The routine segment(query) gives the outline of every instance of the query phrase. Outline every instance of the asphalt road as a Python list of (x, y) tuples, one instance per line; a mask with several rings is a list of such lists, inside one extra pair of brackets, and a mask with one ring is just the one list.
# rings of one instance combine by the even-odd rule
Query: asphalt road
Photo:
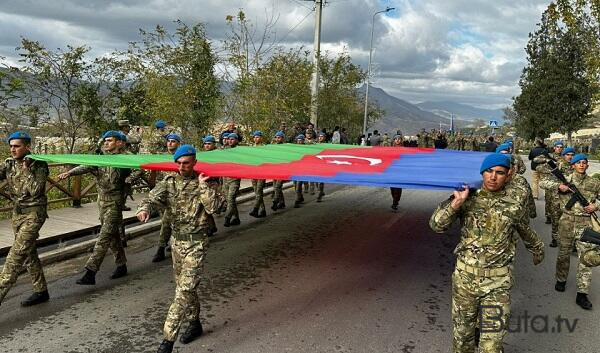
[[(448, 193), (405, 189), (399, 212), (391, 211), (389, 190), (361, 187), (327, 186), (324, 202), (316, 204), (312, 196), (301, 209), (294, 209), (288, 192), (288, 209), (260, 220), (248, 218), (249, 205), (241, 206), (243, 225), (230, 230), (222, 227), (211, 245), (200, 290), (203, 298), (203, 322), (206, 333), (202, 338), (186, 346), (177, 342), (175, 352), (226, 352), (230, 353), (281, 352), (451, 352), (450, 277), (454, 263), (452, 251), (458, 239), (458, 226), (445, 235), (436, 235), (428, 228), (428, 220), (437, 203), (447, 197)], [(131, 242), (128, 252), (130, 275), (117, 281), (108, 278), (114, 267), (112, 257), (108, 257), (97, 277), (97, 285), (93, 287), (75, 286), (85, 257), (47, 267), (46, 272), (50, 282), (51, 301), (33, 308), (21, 308), (18, 303), (31, 291), (27, 276), (23, 276), (0, 308), (0, 352), (155, 352), (162, 338), (163, 321), (174, 291), (170, 260), (157, 264), (150, 263), (157, 235), (151, 234)], [(593, 282), (591, 299), (598, 307), (587, 313), (575, 305), (575, 283), (570, 277), (565, 294), (553, 291), (556, 249), (547, 248), (546, 262), (535, 268), (529, 254), (520, 244), (516, 264), (516, 285), (513, 291), (513, 324), (517, 317), (543, 315), (548, 317), (548, 333), (533, 333), (530, 323), (505, 338), (505, 352), (597, 352), (600, 344), (599, 328), (600, 288), (599, 281)], [(558, 314), (572, 324), (577, 320), (573, 333), (568, 333), (563, 321), (561, 333), (551, 332)], [(532, 222), (547, 243), (551, 226), (543, 224), (543, 216)], [(543, 330), (543, 318), (536, 318), (536, 329)], [(538, 214), (543, 215), (543, 201), (538, 201)]]

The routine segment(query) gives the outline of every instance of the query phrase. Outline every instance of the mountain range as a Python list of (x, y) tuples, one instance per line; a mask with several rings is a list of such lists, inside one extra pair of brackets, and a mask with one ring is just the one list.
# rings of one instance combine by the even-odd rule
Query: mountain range
[[(381, 109), (384, 110), (384, 116), (371, 127), (368, 131), (378, 130), (382, 133), (386, 132), (393, 135), (397, 130), (401, 130), (405, 135), (414, 135), (423, 128), (427, 130), (435, 129), (439, 129), (441, 123), (443, 129), (449, 129), (450, 125), (450, 115), (454, 115), (454, 124), (455, 128), (472, 126), (476, 120), (498, 120), (502, 121), (502, 110), (493, 110), (478, 108), (465, 104), (441, 101), (437, 102), (426, 102), (415, 104), (409, 102), (393, 96), (389, 94), (381, 88), (369, 86), (369, 102), (376, 102)], [(359, 94), (364, 95), (365, 86), (359, 87)]]

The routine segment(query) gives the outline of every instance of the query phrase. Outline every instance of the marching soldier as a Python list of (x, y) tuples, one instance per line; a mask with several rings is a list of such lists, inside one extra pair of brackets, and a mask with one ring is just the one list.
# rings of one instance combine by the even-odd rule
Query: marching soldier
[(139, 153), (140, 146), (141, 140), (139, 136), (130, 133), (131, 127), (128, 120), (118, 120), (118, 124), (119, 130), (122, 133), (126, 136), (125, 146), (125, 150), (135, 154)]
[[(241, 223), (237, 206), (236, 199), (240, 189), (241, 179), (235, 178), (225, 177), (223, 180), (224, 192), (226, 196), (227, 200), (227, 209), (225, 213), (224, 222), (225, 227), (240, 225)], [(229, 133), (226, 138), (227, 142), (226, 148), (235, 148), (239, 141), (237, 133)]]
[(588, 297), (589, 288), (591, 283), (591, 268), (585, 265), (585, 261), (581, 261), (583, 256), (588, 250), (593, 249), (594, 245), (580, 241), (583, 230), (587, 227), (592, 227), (591, 214), (597, 211), (600, 203), (600, 180), (587, 176), (588, 160), (586, 154), (576, 154), (571, 161), (573, 172), (566, 177), (567, 181), (578, 189), (590, 204), (584, 207), (578, 201), (567, 209), (567, 205), (573, 196), (570, 185), (563, 184), (557, 180), (548, 179), (542, 181), (548, 189), (559, 191), (562, 213), (559, 223), (559, 245), (556, 268), (556, 280), (555, 289), (560, 292), (564, 292), (569, 271), (570, 263), (570, 255), (575, 243), (580, 262), (576, 272), (577, 291), (576, 304), (589, 311), (593, 306)]
[[(322, 202), (322, 199), (324, 195), (325, 197), (324, 188), (324, 183), (322, 182), (318, 182), (320, 183), (315, 183), (317, 184), (317, 188), (319, 192), (317, 196), (316, 202)], [(321, 132), (320, 131), (316, 144), (328, 143), (327, 142), (327, 137), (325, 133)]]
[[(402, 188), (397, 188), (391, 187), (390, 189), (393, 201), (391, 208), (394, 210), (398, 210), (398, 205), (401, 198), (402, 192)], [(403, 137), (400, 135), (395, 135), (393, 139), (392, 146), (393, 147), (403, 147)]]
[(513, 197), (525, 200), (528, 211), (529, 218), (536, 218), (537, 214), (536, 207), (531, 188), (526, 178), (519, 173), (520, 166), (514, 154), (511, 154), (512, 148), (509, 143), (500, 145), (496, 150), (496, 153), (504, 154), (511, 158), (511, 170), (509, 177), (508, 186), (512, 188), (509, 189), (509, 194), (518, 193)]
[[(85, 265), (86, 273), (76, 283), (82, 285), (92, 285), (96, 283), (95, 277), (109, 248), (113, 254), (117, 266), (110, 279), (115, 279), (127, 275), (126, 257), (119, 229), (122, 222), (123, 196), (125, 184), (130, 183), (131, 170), (123, 168), (87, 166), (78, 166), (58, 176), (58, 180), (63, 180), (73, 176), (91, 173), (95, 177), (98, 190), (98, 203), (100, 216), (101, 228), (92, 253)], [(124, 137), (119, 131), (107, 131), (103, 136), (104, 143), (103, 148), (105, 154), (119, 154), (119, 141)]]
[(0, 181), (7, 181), (7, 192), (14, 206), (12, 214), (12, 226), (15, 237), (14, 243), (10, 249), (0, 275), (0, 303), (3, 301), (9, 290), (16, 282), (21, 269), (25, 266), (33, 285), (33, 294), (21, 303), (22, 306), (30, 306), (49, 301), (49, 295), (43, 269), (37, 253), (36, 242), (39, 236), (39, 232), (47, 217), (47, 208), (46, 185), (49, 173), (47, 162), (33, 160), (26, 158), (31, 152), (31, 138), (29, 134), (17, 131), (10, 135), (8, 139), (11, 157), (7, 159), (0, 166)]
[(540, 187), (545, 190), (545, 204), (546, 224), (551, 224), (552, 232), (552, 240), (549, 247), (558, 247), (559, 220), (561, 217), (561, 210), (558, 190), (551, 185), (559, 180), (552, 174), (552, 169), (548, 164), (549, 159), (553, 158), (557, 161), (561, 160), (563, 145), (561, 141), (556, 141), (554, 144), (554, 152), (552, 158), (545, 154), (535, 157), (533, 162), (537, 163), (536, 170), (540, 176)]
[[(157, 251), (152, 260), (154, 263), (166, 260), (165, 252), (172, 234), (172, 222), (173, 216), (169, 208), (165, 208), (162, 212), (161, 223), (161, 228), (159, 234), (158, 246)], [(179, 135), (172, 133), (166, 136), (166, 140), (167, 152), (173, 155), (180, 146), (182, 140)], [(160, 180), (164, 180), (167, 176), (177, 174), (174, 172), (161, 172)]]
[[(271, 208), (274, 211), (285, 208), (285, 201), (283, 191), (283, 186), (284, 180), (273, 180), (273, 185), (274, 193), (273, 202)], [(274, 137), (274, 144), (283, 144), (285, 141), (285, 135), (283, 131), (278, 131)]]
[(209, 178), (194, 171), (194, 166), (196, 162), (196, 149), (190, 145), (181, 145), (172, 157), (179, 167), (178, 175), (170, 175), (160, 182), (151, 191), (146, 199), (142, 201), (138, 208), (137, 216), (140, 221), (147, 222), (153, 210), (160, 208), (168, 208), (173, 216), (172, 227), (172, 254), (174, 274), (176, 287), (174, 299), (168, 311), (164, 326), (164, 339), (158, 349), (158, 353), (169, 353), (173, 351), (173, 347), (183, 321), (187, 320), (189, 324), (180, 338), (181, 343), (186, 344), (201, 336), (203, 332), (202, 325), (200, 321), (200, 300), (197, 289), (201, 279), (203, 266), (208, 246), (209, 224), (206, 219), (205, 215), (217, 212), (222, 208), (225, 201), (218, 191), (218, 185), (209, 182)]
[(154, 125), (155, 128), (151, 135), (149, 139), (149, 143), (148, 152), (154, 154), (166, 153), (165, 137), (167, 134), (166, 130), (167, 124), (164, 120), (157, 120)]
[[(294, 208), (299, 208), (300, 204), (304, 202), (304, 198), (302, 193), (303, 189), (303, 184), (305, 184), (305, 182), (301, 181), (294, 181), (294, 184), (296, 193), (296, 197), (294, 205)], [(300, 135), (297, 135), (295, 140), (297, 145), (298, 144), (304, 144), (305, 142), (305, 136), (302, 134), (298, 134)]]
[[(216, 140), (215, 136), (208, 135), (203, 138), (203, 149), (205, 152), (212, 151), (217, 149)], [(216, 223), (212, 214), (204, 213), (203, 216), (206, 217), (207, 222), (209, 225), (209, 237), (217, 233), (218, 229)], [(220, 193), (222, 189), (223, 180), (222, 178), (210, 178), (208, 183), (215, 183), (216, 187)]]
[(476, 348), (475, 334), (478, 317), (482, 328), (479, 344), (479, 353), (503, 352), (502, 342), (507, 328), (496, 319), (506, 323), (510, 312), (510, 291), (513, 285), (512, 271), (516, 249), (515, 232), (520, 236), (526, 247), (533, 255), (533, 261), (536, 265), (542, 262), (544, 255), (544, 246), (538, 235), (524, 221), (526, 212), (524, 200), (511, 197), (507, 192), (506, 187), (511, 166), (510, 158), (504, 155), (494, 153), (485, 158), (480, 169), (483, 180), (482, 188), (472, 193), (467, 186), (461, 191), (455, 191), (453, 196), (440, 204), (431, 217), (429, 226), (436, 232), (441, 233), (449, 229), (456, 219), (461, 219), (461, 239), (454, 252), (457, 256), (456, 267), (452, 277), (453, 298), (452, 303), (453, 337), (453, 353), (473, 353)]
[[(266, 217), (266, 211), (263, 196), (264, 186), (266, 180), (262, 179), (253, 179), (252, 184), (255, 195), (255, 202), (252, 210), (249, 215), (256, 218), (262, 218)], [(253, 134), (253, 138), (254, 146), (258, 147), (263, 145), (263, 140), (262, 142), (263, 135), (261, 131), (255, 131)]]

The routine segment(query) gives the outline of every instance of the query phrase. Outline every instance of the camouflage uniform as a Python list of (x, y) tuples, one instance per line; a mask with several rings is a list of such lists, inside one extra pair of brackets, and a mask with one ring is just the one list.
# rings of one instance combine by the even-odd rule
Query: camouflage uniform
[(591, 267), (595, 267), (600, 266), (600, 248), (596, 247), (595, 249), (590, 249), (585, 251), (581, 257), (580, 260), (585, 266)]
[(98, 190), (98, 204), (101, 227), (92, 254), (86, 263), (85, 268), (92, 271), (97, 272), (99, 269), (109, 248), (113, 254), (117, 266), (126, 265), (126, 258), (122, 240), (120, 236), (120, 230), (123, 220), (124, 193), (125, 185), (131, 183), (130, 179), (131, 169), (108, 167), (84, 166), (79, 166), (69, 170), (69, 175), (73, 176), (91, 173), (95, 177)]
[[(47, 163), (42, 161), (20, 160), (9, 158), (0, 166), (0, 180), (7, 180), (7, 191), (14, 206), (12, 214), (12, 224), (15, 240), (8, 254), (0, 276), (0, 303), (4, 298), (9, 290), (16, 282), (21, 269), (24, 265), (32, 281), (34, 292), (43, 292), (47, 290), (47, 285), (44, 275), (42, 265), (38, 257), (36, 246), (36, 241), (39, 236), (39, 232), (47, 217), (47, 200), (45, 187), (49, 172)], [(29, 163), (28, 167), (24, 167), (24, 163)]]
[[(170, 209), (168, 208), (162, 210), (161, 221), (161, 228), (159, 234), (158, 246), (161, 247), (166, 248), (168, 244), (172, 234), (172, 224), (173, 216)], [(179, 174), (176, 172), (160, 172), (160, 180), (163, 180), (170, 176), (175, 176)]]
[(553, 184), (558, 182), (558, 180), (551, 172), (551, 167), (547, 164), (548, 160), (547, 156), (542, 155), (535, 158), (534, 162), (539, 163), (536, 169), (540, 176), (539, 186), (545, 190), (545, 216), (551, 220), (552, 230), (552, 239), (558, 242), (559, 224), (559, 220), (561, 216), (561, 210), (559, 198), (558, 189), (552, 186)]
[(515, 171), (519, 174), (524, 174), (526, 171), (526, 167), (524, 162), (520, 155), (517, 154), (513, 152), (512, 157), (513, 155), (513, 160), (515, 163), (515, 167), (516, 165)]
[(285, 206), (285, 200), (283, 192), (283, 185), (285, 181), (283, 180), (273, 180), (273, 190), (274, 188), (273, 204), (272, 209), (274, 210), (277, 208), (284, 208)]
[[(252, 184), (255, 196), (255, 201), (253, 206), (253, 210), (254, 209), (258, 210), (258, 214), (266, 212), (266, 210), (264, 202), (264, 195), (263, 193), (266, 180), (262, 179), (253, 179)], [(259, 146), (263, 146), (261, 145), (256, 145), (257, 144), (253, 145), (256, 147)]]
[(224, 201), (218, 190), (218, 184), (199, 182), (197, 173), (193, 173), (191, 177), (170, 176), (158, 183), (154, 189), (150, 191), (148, 198), (142, 201), (138, 208), (138, 213), (144, 211), (149, 213), (158, 208), (166, 208), (173, 215), (172, 224), (172, 255), (174, 274), (176, 287), (174, 299), (169, 309), (164, 326), (164, 338), (169, 341), (175, 341), (184, 318), (190, 321), (199, 321), (200, 303), (197, 288), (201, 279), (204, 260), (208, 246), (209, 223), (206, 216), (218, 211), (222, 208)]
[[(556, 278), (558, 282), (566, 282), (568, 276), (570, 265), (570, 255), (575, 244), (580, 261), (578, 267), (576, 276), (578, 293), (588, 293), (591, 280), (591, 268), (585, 265), (581, 260), (584, 254), (590, 250), (596, 249), (597, 245), (586, 243), (579, 241), (584, 229), (592, 226), (590, 216), (583, 208), (580, 203), (576, 203), (569, 211), (565, 207), (572, 195), (571, 193), (560, 193), (560, 205), (562, 209), (562, 213), (559, 223), (559, 248), (556, 267)], [(586, 199), (590, 202), (600, 206), (600, 180), (587, 175), (574, 172), (567, 176), (567, 181), (575, 185)], [(561, 183), (557, 180), (543, 180), (544, 187), (557, 190)]]
[[(500, 191), (492, 192), (482, 189), (472, 193), (457, 211), (452, 208), (450, 199), (441, 203), (430, 218), (430, 228), (439, 233), (446, 231), (458, 217), (461, 222), (461, 239), (454, 252), (457, 256), (456, 268), (452, 276), (453, 288), (452, 314), (453, 324), (453, 352), (475, 352), (475, 333), (478, 316), (481, 309), (482, 330), (479, 345), (479, 353), (502, 352), (502, 342), (507, 327), (499, 327), (499, 322), (487, 319), (499, 315), (498, 309), (489, 306), (502, 308), (502, 319), (505, 323), (510, 311), (510, 291), (513, 285), (512, 271), (518, 234), (529, 251), (534, 254), (535, 262), (542, 261), (544, 246), (538, 235), (531, 229), (525, 219), (525, 195), (509, 188)], [(491, 328), (500, 332), (490, 332)]]
[(147, 149), (149, 153), (154, 154), (167, 153), (166, 145), (166, 141), (165, 137), (167, 133), (159, 129), (155, 129), (149, 137), (147, 144), (148, 145)]
[(223, 191), (226, 196), (227, 204), (227, 209), (225, 213), (225, 218), (231, 220), (235, 219), (239, 220), (239, 214), (236, 201), (236, 197), (238, 196), (241, 182), (241, 179), (225, 177), (223, 183), (224, 189)]

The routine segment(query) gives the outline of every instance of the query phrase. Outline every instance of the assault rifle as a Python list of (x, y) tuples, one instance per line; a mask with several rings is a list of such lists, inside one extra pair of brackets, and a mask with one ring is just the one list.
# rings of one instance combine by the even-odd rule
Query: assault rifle
[[(571, 210), (575, 203), (579, 202), (583, 208), (590, 204), (588, 200), (584, 197), (574, 184), (568, 182), (568, 181), (556, 164), (554, 159), (547, 154), (546, 155), (549, 159), (547, 163), (551, 168), (551, 173), (561, 182), (569, 187), (573, 194), (565, 206), (565, 209)], [(600, 232), (596, 231), (591, 227), (586, 227), (583, 232), (580, 241), (600, 245)], [(600, 224), (597, 214), (592, 212), (591, 216), (594, 223)]]

